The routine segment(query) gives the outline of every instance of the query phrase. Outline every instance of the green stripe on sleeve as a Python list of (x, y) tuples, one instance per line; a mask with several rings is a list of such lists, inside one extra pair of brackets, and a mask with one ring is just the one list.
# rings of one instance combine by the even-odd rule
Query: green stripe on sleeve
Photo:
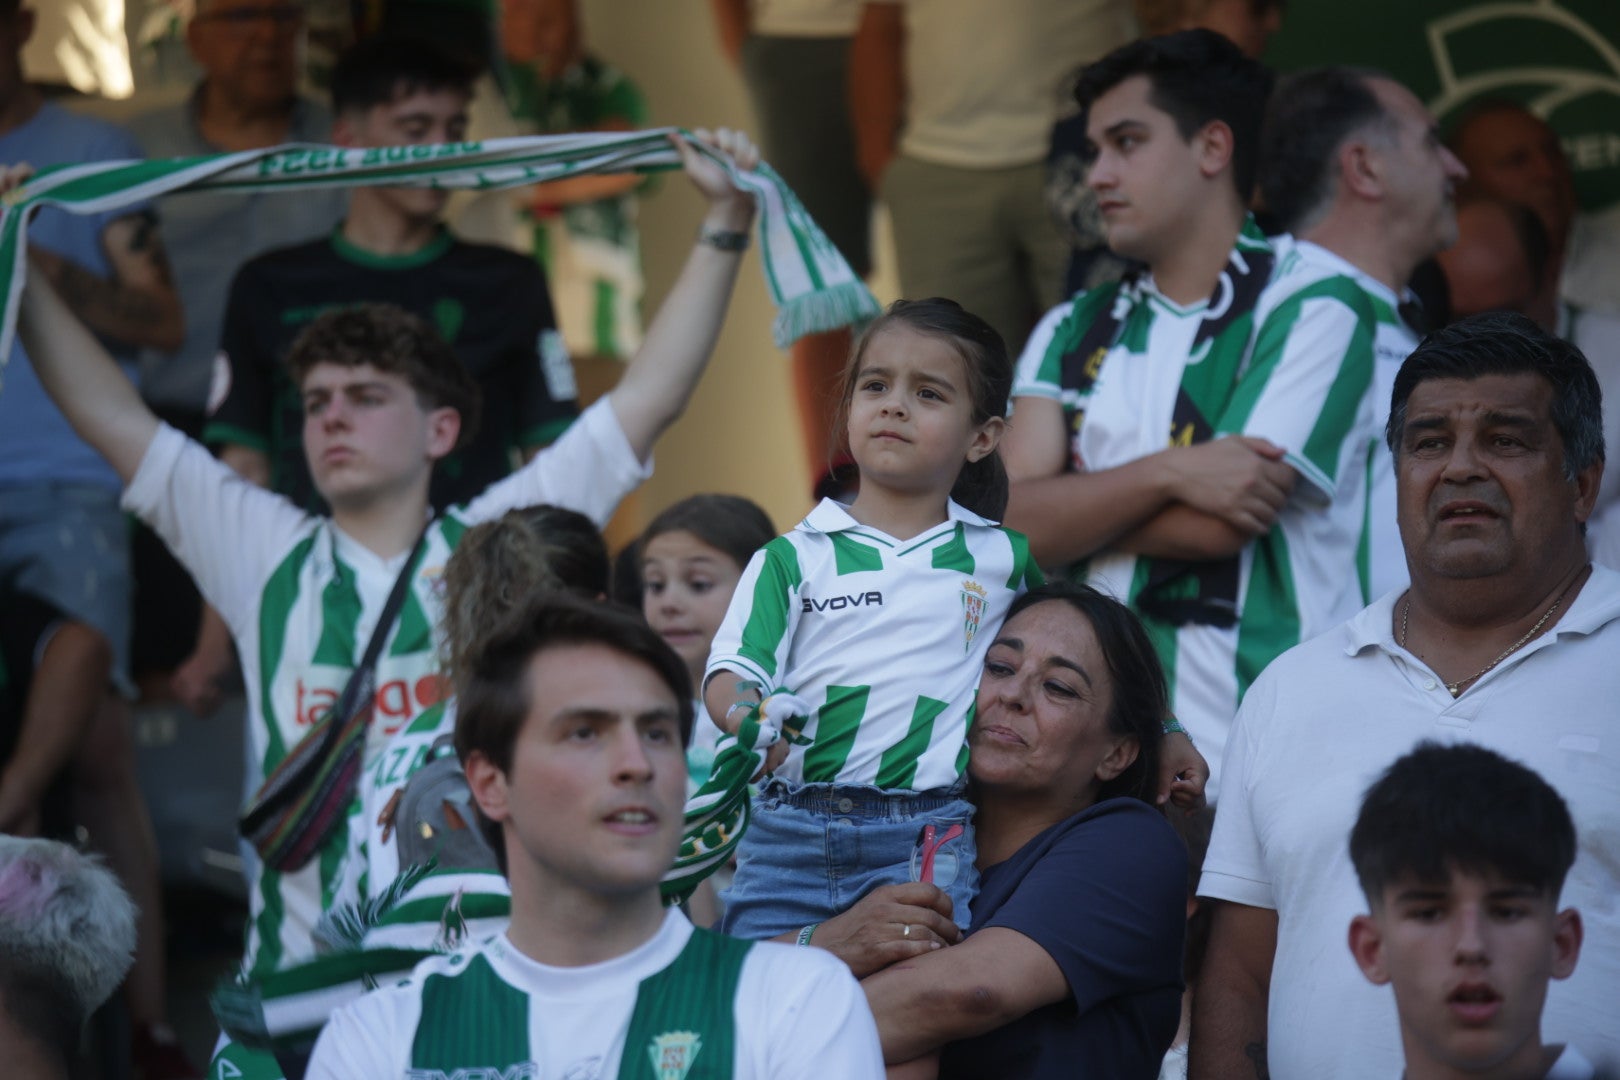
[(947, 702), (919, 695), (915, 705), (907, 734), (882, 755), (876, 779), (876, 786), (881, 789), (910, 789), (913, 785), (920, 758), (928, 750), (936, 720), (948, 706)]
[(833, 782), (844, 767), (865, 714), (870, 693), (870, 686), (843, 686), (831, 685), (827, 687), (825, 703), (819, 708), (814, 741), (805, 753), (803, 764), (804, 782)]
[(1363, 290), (1348, 278), (1336, 277), (1316, 282), (1301, 289), (1278, 306), (1261, 324), (1252, 349), (1250, 362), (1216, 426), (1219, 432), (1242, 432), (1275, 370), (1288, 354), (1287, 347), (1306, 302), (1315, 299), (1340, 300), (1369, 325), (1372, 321), (1369, 303)]
[(1337, 479), (1343, 445), (1353, 430), (1358, 415), (1372, 382), (1375, 355), (1373, 325), (1370, 320), (1358, 318), (1353, 334), (1330, 389), (1303, 449), (1303, 455), (1328, 477)]
[(1009, 590), (1019, 593), (1044, 583), (1044, 577), (1031, 556), (1027, 537), (1019, 531), (1002, 528), (1012, 548), (1014, 564), (1012, 572), (1006, 584)]
[[(1305, 445), (1291, 456), (1291, 462), (1318, 481), (1325, 477), (1329, 487), (1337, 480), (1340, 448), (1353, 423), (1372, 379), (1374, 318), (1367, 294), (1348, 277), (1332, 277), (1306, 286), (1283, 302), (1261, 325), (1251, 355), (1252, 359), (1215, 427), (1222, 433), (1245, 431), (1251, 416), (1278, 367), (1289, 357), (1288, 343), (1298, 324), (1305, 304), (1313, 300), (1334, 300), (1351, 310), (1356, 322)], [(1312, 362), (1312, 357), (1296, 357), (1294, 362)]]
[(760, 571), (755, 581), (749, 615), (742, 632), (738, 652), (770, 678), (775, 679), (783, 660), (788, 628), (791, 622), (793, 600), (802, 582), (802, 575), (795, 548), (786, 537), (778, 537), (765, 544)]

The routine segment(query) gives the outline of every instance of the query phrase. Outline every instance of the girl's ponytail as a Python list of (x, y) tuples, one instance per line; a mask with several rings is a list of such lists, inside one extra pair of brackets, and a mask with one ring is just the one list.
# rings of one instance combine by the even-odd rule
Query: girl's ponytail
[(976, 462), (965, 463), (950, 492), (951, 499), (979, 516), (998, 522), (1002, 520), (1009, 500), (1010, 482), (998, 448)]

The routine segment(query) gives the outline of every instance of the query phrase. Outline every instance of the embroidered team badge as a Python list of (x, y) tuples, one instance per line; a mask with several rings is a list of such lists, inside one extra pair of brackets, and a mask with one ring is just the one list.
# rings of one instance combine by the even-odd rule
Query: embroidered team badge
[(964, 653), (971, 650), (972, 643), (980, 625), (987, 603), (987, 591), (976, 582), (969, 580), (962, 585), (961, 593), (964, 615)]
[(699, 1032), (677, 1031), (654, 1036), (651, 1040), (648, 1050), (657, 1080), (684, 1080), (701, 1050), (702, 1042)]

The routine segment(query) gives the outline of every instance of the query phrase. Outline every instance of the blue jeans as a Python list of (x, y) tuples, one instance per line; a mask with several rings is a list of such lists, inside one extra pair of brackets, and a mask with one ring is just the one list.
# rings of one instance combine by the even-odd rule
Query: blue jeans
[(930, 824), (940, 838), (954, 825), (962, 831), (933, 852), (931, 880), (951, 896), (954, 921), (965, 930), (970, 922), (969, 907), (979, 885), (972, 818), (974, 808), (958, 791), (888, 792), (874, 788), (825, 784), (792, 785), (779, 780), (769, 782), (754, 800), (751, 821), (738, 847), (738, 866), (731, 888), (723, 894), (722, 932), (747, 939), (771, 938), (838, 915), (876, 887), (919, 879), (924, 831)]

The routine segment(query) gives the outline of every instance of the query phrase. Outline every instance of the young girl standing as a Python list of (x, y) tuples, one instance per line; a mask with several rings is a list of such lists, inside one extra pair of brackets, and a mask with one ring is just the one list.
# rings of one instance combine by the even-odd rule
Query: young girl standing
[[(735, 495), (701, 494), (682, 500), (657, 515), (639, 540), (643, 614), (648, 623), (686, 663), (695, 687), (700, 687), (713, 640), (721, 624), (745, 566), (753, 554), (776, 536), (774, 526), (765, 511), (748, 499)], [(699, 701), (687, 756), (692, 790), (709, 778), (721, 732)]]
[(1023, 537), (994, 523), (1006, 504), (1007, 482), (996, 449), (1004, 427), (1012, 374), (1004, 343), (989, 325), (950, 300), (899, 301), (864, 332), (846, 369), (842, 399), (849, 450), (860, 471), (860, 492), (849, 507), (825, 499), (790, 534), (770, 541), (748, 564), (712, 648), (703, 696), (718, 726), (732, 732), (763, 695), (788, 691), (807, 705), (801, 734), (774, 746), (766, 765), (775, 771), (758, 794), (721, 929), (749, 939), (797, 931), (806, 944), (815, 926), (881, 884), (928, 879), (951, 895), (954, 921), (965, 928), (976, 879), (970, 805), (963, 797), (967, 733), (985, 651), (1013, 598), (1041, 578)]

